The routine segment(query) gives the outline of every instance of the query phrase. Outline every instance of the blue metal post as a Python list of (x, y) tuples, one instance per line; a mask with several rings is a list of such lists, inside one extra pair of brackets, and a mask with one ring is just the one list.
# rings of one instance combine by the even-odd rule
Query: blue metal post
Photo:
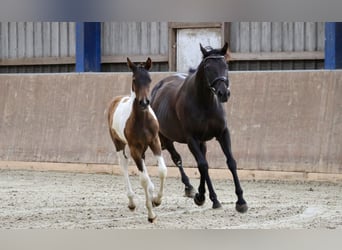
[(342, 69), (342, 22), (327, 22), (325, 25), (325, 69)]
[(100, 72), (101, 70), (101, 22), (77, 22), (76, 25), (76, 72)]

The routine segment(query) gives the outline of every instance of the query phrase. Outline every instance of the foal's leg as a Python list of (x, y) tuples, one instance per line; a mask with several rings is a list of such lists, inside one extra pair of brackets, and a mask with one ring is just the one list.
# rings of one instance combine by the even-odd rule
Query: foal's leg
[(158, 206), (161, 204), (163, 193), (165, 180), (167, 175), (167, 170), (166, 165), (161, 153), (161, 146), (160, 142), (159, 137), (156, 137), (152, 142), (150, 145), (150, 147), (153, 153), (157, 160), (158, 166), (159, 175), (160, 181), (160, 188), (157, 197), (153, 198), (153, 204), (154, 206)]
[(169, 152), (174, 163), (179, 169), (181, 176), (182, 183), (185, 185), (185, 196), (187, 197), (194, 198), (195, 194), (195, 190), (191, 184), (190, 183), (189, 179), (184, 170), (182, 165), (182, 161), (181, 157), (177, 151), (176, 150), (172, 141), (169, 140), (161, 135), (160, 136), (160, 137), (162, 144), (165, 148)]
[(126, 158), (124, 154), (124, 150), (118, 152), (119, 158), (119, 163), (123, 171), (124, 179), (126, 184), (127, 190), (127, 196), (129, 200), (128, 207), (129, 209), (133, 211), (136, 207), (136, 206), (133, 199), (134, 195), (131, 184), (129, 179), (128, 168), (128, 158)]
[(135, 162), (137, 166), (140, 173), (140, 182), (145, 192), (146, 202), (146, 207), (148, 211), (148, 221), (152, 223), (155, 220), (156, 216), (152, 209), (153, 205), (152, 204), (152, 200), (153, 196), (154, 186), (148, 174), (146, 166), (144, 161), (142, 158), (142, 153), (134, 149), (132, 150), (131, 148), (131, 155)]
[(238, 198), (237, 202), (236, 203), (236, 210), (239, 212), (243, 213), (247, 211), (248, 207), (246, 202), (243, 197), (243, 191), (240, 185), (239, 179), (237, 173), (237, 171), (236, 162), (232, 154), (231, 147), (231, 143), (230, 136), (228, 128), (227, 128), (220, 137), (217, 138), (225, 155), (227, 159), (227, 163), (228, 167), (231, 172), (232, 173), (235, 186), (235, 192)]
[(194, 156), (198, 165), (198, 168), (200, 172), (201, 177), (200, 178), (200, 184), (198, 190), (199, 193), (196, 194), (194, 200), (197, 205), (201, 205), (204, 203), (205, 199), (205, 184), (206, 182), (209, 190), (209, 196), (213, 203), (213, 208), (220, 208), (221, 206), (220, 202), (217, 199), (217, 197), (212, 184), (208, 171), (208, 164), (204, 154), (202, 154), (206, 152), (205, 144), (199, 142), (192, 138), (188, 138), (188, 146), (190, 150)]

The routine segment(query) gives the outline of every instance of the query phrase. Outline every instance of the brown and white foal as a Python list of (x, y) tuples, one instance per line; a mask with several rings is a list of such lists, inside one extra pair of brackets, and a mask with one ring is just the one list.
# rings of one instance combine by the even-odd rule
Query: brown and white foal
[[(119, 157), (119, 162), (122, 168), (127, 188), (127, 194), (129, 201), (128, 208), (134, 210), (136, 206), (133, 199), (134, 195), (129, 178), (128, 169), (128, 159), (127, 155), (131, 156), (136, 164), (140, 174), (140, 182), (145, 191), (146, 199), (146, 205), (148, 212), (148, 221), (153, 222), (156, 216), (151, 207), (160, 205), (163, 194), (163, 189), (164, 183), (167, 173), (167, 169), (163, 158), (161, 154), (161, 146), (158, 134), (159, 130), (159, 124), (155, 115), (149, 104), (148, 96), (151, 80), (148, 70), (153, 66), (150, 58), (148, 58), (144, 66), (134, 64), (127, 57), (127, 63), (133, 74), (131, 93), (130, 96), (120, 96), (115, 98), (110, 105), (108, 115), (109, 131)], [(148, 174), (146, 166), (144, 161), (145, 157), (145, 152), (149, 146), (158, 162), (160, 182), (160, 188), (157, 196), (153, 197), (154, 186)], [(126, 152), (126, 145), (128, 145), (128, 149)]]

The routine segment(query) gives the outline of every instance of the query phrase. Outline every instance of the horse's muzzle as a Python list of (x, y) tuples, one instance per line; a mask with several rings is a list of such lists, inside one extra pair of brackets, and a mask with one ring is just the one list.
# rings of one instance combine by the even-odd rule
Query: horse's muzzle
[(217, 92), (217, 96), (219, 101), (222, 103), (227, 102), (230, 96), (230, 90), (228, 89), (223, 93), (220, 91)]

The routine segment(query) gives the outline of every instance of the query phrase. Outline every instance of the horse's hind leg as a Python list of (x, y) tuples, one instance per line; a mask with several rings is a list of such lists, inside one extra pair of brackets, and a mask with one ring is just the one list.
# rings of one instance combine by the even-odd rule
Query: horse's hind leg
[(134, 197), (134, 193), (129, 179), (128, 168), (128, 160), (126, 156), (124, 154), (124, 150), (118, 152), (119, 156), (119, 161), (120, 165), (122, 168), (125, 182), (127, 190), (127, 196), (129, 200), (128, 207), (129, 209), (133, 211), (136, 207), (135, 203), (133, 199)]
[[(207, 172), (205, 176), (205, 181), (207, 184), (208, 189), (210, 198), (213, 203), (213, 208), (221, 208), (221, 205), (217, 198), (217, 196), (214, 189), (213, 185), (208, 172)], [(201, 142), (199, 145), (201, 151), (204, 157), (205, 158), (206, 158), (206, 154), (207, 150), (206, 144), (205, 142)]]
[(173, 142), (164, 137), (165, 136), (160, 135), (160, 139), (162, 144), (165, 148), (169, 152), (174, 163), (179, 169), (181, 176), (182, 183), (185, 185), (185, 196), (187, 197), (194, 198), (196, 192), (192, 185), (191, 185), (188, 177), (185, 172), (183, 168), (181, 156), (180, 155), (176, 150), (174, 146)]

